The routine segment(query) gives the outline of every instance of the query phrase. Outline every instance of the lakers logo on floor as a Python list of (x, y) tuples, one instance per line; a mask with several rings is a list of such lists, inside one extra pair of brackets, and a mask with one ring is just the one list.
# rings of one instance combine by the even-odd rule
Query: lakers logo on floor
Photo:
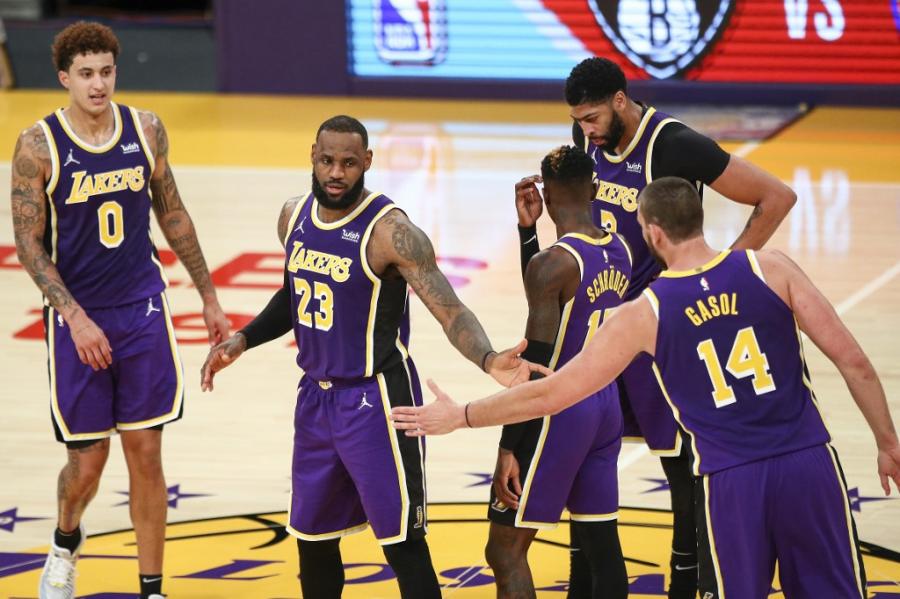
[[(239, 599), (285, 599), (298, 596), (296, 543), (284, 532), (285, 512), (214, 518), (173, 524), (167, 528), (165, 592), (181, 599), (224, 597)], [(473, 599), (495, 597), (494, 579), (483, 558), (483, 543), (487, 536), (486, 505), (480, 504), (434, 504), (428, 507), (429, 544), (445, 598)], [(639, 599), (665, 596), (668, 547), (671, 537), (671, 513), (659, 510), (626, 508), (620, 509), (620, 532), (630, 580), (630, 597)], [(133, 530), (91, 535), (82, 551), (77, 584), (79, 599), (133, 599), (138, 574)], [(341, 543), (346, 573), (345, 598), (396, 598), (397, 583), (370, 531), (344, 538)], [(529, 555), (538, 597), (565, 597), (568, 562), (568, 526), (564, 523), (555, 530), (539, 532)], [(0, 598), (34, 599), (46, 547), (23, 553), (0, 553)], [(899, 554), (863, 542), (870, 597), (900, 599), (900, 563)], [(783, 597), (776, 584), (770, 597)]]

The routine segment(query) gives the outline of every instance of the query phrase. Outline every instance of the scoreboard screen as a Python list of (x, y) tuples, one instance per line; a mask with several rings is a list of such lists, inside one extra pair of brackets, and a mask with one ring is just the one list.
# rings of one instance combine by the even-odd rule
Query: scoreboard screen
[(576, 62), (593, 55), (614, 59), (631, 79), (679, 79), (696, 81), (825, 84), (900, 84), (900, 0), (347, 0), (351, 75), (358, 77), (455, 78), (494, 80), (563, 80)]

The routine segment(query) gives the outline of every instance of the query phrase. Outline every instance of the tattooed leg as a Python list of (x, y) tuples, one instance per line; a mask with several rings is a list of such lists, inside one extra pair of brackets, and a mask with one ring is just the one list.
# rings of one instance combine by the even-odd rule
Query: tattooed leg
[(75, 449), (68, 449), (68, 461), (59, 474), (58, 483), (58, 527), (64, 531), (71, 531), (76, 529), (88, 504), (97, 492), (101, 475), (108, 457), (110, 443), (108, 437), (87, 447)]

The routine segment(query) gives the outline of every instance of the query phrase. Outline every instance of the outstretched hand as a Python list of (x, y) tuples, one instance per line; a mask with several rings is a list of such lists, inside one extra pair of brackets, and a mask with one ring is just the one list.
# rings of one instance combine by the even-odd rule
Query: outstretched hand
[(466, 427), (465, 412), (464, 406), (457, 404), (430, 379), (426, 383), (436, 397), (434, 402), (419, 407), (413, 406), (400, 406), (392, 408), (391, 418), (395, 429), (404, 430), (406, 435), (412, 437), (447, 434), (457, 429)]
[(878, 467), (878, 471), (882, 487), (886, 495), (890, 495), (890, 480), (892, 479), (896, 487), (900, 490), (900, 445), (895, 445), (894, 447), (886, 449), (879, 449), (877, 461)]
[(512, 387), (530, 380), (531, 373), (535, 372), (547, 375), (553, 374), (551, 370), (539, 364), (532, 363), (522, 359), (520, 355), (527, 348), (527, 340), (523, 339), (515, 346), (489, 356), (485, 364), (486, 370), (497, 382), (506, 387)]
[(213, 391), (213, 379), (216, 373), (225, 368), (235, 361), (243, 352), (246, 348), (246, 339), (243, 334), (237, 333), (227, 340), (211, 348), (207, 358), (201, 370), (201, 387), (203, 391)]

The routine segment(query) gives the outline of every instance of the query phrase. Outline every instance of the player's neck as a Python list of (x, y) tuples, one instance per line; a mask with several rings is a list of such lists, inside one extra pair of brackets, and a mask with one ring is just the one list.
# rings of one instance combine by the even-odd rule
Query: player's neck
[(636, 102), (628, 97), (627, 106), (622, 117), (625, 127), (624, 132), (620, 141), (616, 148), (616, 153), (621, 156), (632, 141), (636, 134), (643, 116), (643, 108)]
[(677, 271), (689, 271), (705, 265), (718, 255), (721, 252), (709, 246), (703, 236), (698, 237), (688, 240), (671, 247), (664, 257), (666, 261), (668, 270)]
[(607, 233), (603, 230), (596, 227), (593, 222), (590, 212), (580, 211), (560, 211), (554, 215), (554, 223), (556, 224), (557, 236), (559, 239), (565, 235), (575, 233), (585, 235), (597, 239), (603, 238)]
[(96, 145), (102, 145), (114, 134), (115, 122), (112, 105), (98, 115), (93, 115), (81, 109), (76, 104), (72, 104), (63, 111), (65, 118), (75, 134), (83, 140)]

